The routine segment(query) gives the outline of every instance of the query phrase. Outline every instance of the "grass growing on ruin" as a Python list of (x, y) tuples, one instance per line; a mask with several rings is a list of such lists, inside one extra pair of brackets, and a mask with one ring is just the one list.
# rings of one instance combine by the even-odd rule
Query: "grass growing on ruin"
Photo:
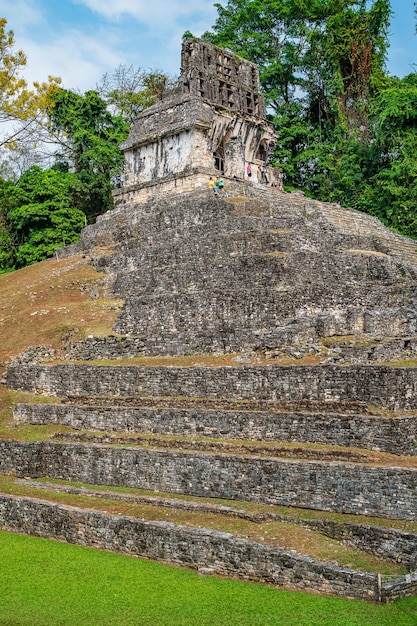
[(357, 601), (278, 590), (264, 585), (214, 577), (201, 577), (195, 572), (135, 558), (43, 539), (0, 532), (0, 626), (86, 626), (138, 626), (265, 626), (269, 624), (279, 626), (413, 626), (417, 619), (417, 598), (406, 599), (390, 605), (379, 606)]
[(66, 339), (78, 339), (90, 334), (106, 335), (110, 333), (121, 305), (120, 301), (105, 298), (102, 282), (103, 275), (97, 272), (82, 258), (76, 256), (62, 260), (50, 259), (7, 274), (0, 274), (0, 331), (2, 339), (0, 349), (0, 368), (5, 366), (10, 358), (25, 350), (31, 345), (47, 344), (53, 348), (59, 348)]
[[(106, 298), (102, 281), (103, 275), (97, 272), (89, 265), (87, 260), (76, 256), (62, 260), (50, 259), (7, 274), (0, 274), (0, 378), (10, 360), (31, 346), (46, 345), (59, 351), (67, 341), (80, 339), (90, 334), (103, 335), (110, 334), (121, 305), (121, 301)], [(9, 392), (0, 384), (0, 436), (4, 438), (13, 437), (12, 411), (15, 403), (34, 400), (26, 394), (20, 394)], [(27, 433), (29, 440), (36, 439), (31, 429)], [(38, 395), (34, 401), (49, 401)], [(21, 439), (25, 438), (24, 431), (20, 431)]]
[(235, 537), (270, 546), (276, 546), (302, 554), (308, 555), (321, 562), (336, 561), (340, 566), (362, 571), (378, 572), (385, 576), (397, 578), (407, 572), (403, 565), (386, 559), (379, 558), (354, 547), (332, 539), (313, 529), (305, 528), (296, 524), (291, 520), (266, 520), (260, 523), (239, 517), (225, 516), (215, 511), (209, 512), (184, 510), (161, 506), (155, 503), (149, 503), (112, 499), (110, 493), (103, 498), (89, 492), (69, 493), (48, 489), (44, 490), (34, 485), (15, 482), (12, 477), (0, 476), (0, 492), (43, 499), (65, 505), (88, 509), (100, 510), (113, 515), (125, 515), (150, 521), (165, 521), (194, 528), (204, 528), (229, 533)]
[(384, 362), (380, 364), (382, 365), (387, 365), (393, 367), (416, 367), (417, 365), (417, 360), (415, 357), (414, 359), (402, 360), (388, 362)]
[(64, 432), (61, 426), (45, 426), (17, 425), (13, 419), (13, 410), (16, 404), (23, 403), (51, 404), (61, 402), (58, 398), (37, 395), (21, 392), (8, 391), (3, 384), (0, 388), (0, 438), (5, 439), (36, 440), (48, 437), (55, 432)]
[[(244, 510), (251, 513), (269, 512), (301, 520), (331, 520), (340, 524), (347, 523), (393, 528), (404, 532), (417, 533), (417, 522), (408, 520), (386, 518), (316, 510), (255, 502), (223, 499), (219, 498), (201, 497), (191, 495), (149, 490), (128, 487), (101, 485), (94, 485), (73, 481), (43, 477), (35, 478), (35, 485), (29, 480), (19, 480), (13, 476), (0, 474), (0, 493), (23, 495), (30, 497), (46, 498), (45, 490), (52, 492), (54, 486), (58, 487), (75, 487), (87, 492), (91, 491), (103, 492), (111, 494), (122, 494), (128, 496), (141, 496), (167, 498), (180, 502), (180, 501), (212, 504), (229, 507), (239, 510)], [(41, 491), (40, 486), (36, 487), (36, 483), (44, 486)]]

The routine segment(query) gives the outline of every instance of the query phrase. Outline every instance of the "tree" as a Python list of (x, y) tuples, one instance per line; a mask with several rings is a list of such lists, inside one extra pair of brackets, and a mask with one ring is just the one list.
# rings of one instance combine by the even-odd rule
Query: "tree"
[[(391, 12), (389, 0), (376, 0), (369, 6), (368, 0), (333, 0), (329, 14), (326, 18), (324, 27), (320, 34), (315, 33), (314, 42), (307, 56), (306, 68), (308, 77), (306, 86), (310, 95), (310, 102), (318, 107), (318, 114), (336, 124), (350, 135), (366, 137), (369, 127), (369, 110), (373, 95), (377, 95), (386, 82), (384, 67), (388, 45), (388, 31)], [(316, 71), (310, 71), (313, 65)], [(319, 77), (318, 81), (314, 79), (315, 75)]]
[(14, 183), (0, 178), (0, 273), (14, 269), (15, 263), (15, 253), (14, 240), (7, 219), (7, 213), (10, 208), (11, 195), (14, 188)]
[(74, 207), (72, 198), (79, 188), (79, 183), (73, 173), (61, 171), (53, 168), (46, 170), (34, 165), (14, 184), (10, 181), (1, 181), (0, 190), (0, 269), (4, 270), (18, 268), (44, 259), (53, 255), (55, 249), (74, 242), (78, 239), (80, 230), (85, 224), (85, 216), (80, 210)]
[(113, 207), (111, 191), (113, 187), (112, 181), (120, 177), (123, 163), (123, 156), (119, 148), (120, 143), (127, 137), (129, 126), (121, 116), (113, 116), (107, 109), (106, 102), (94, 91), (88, 91), (83, 96), (72, 91), (61, 89), (54, 94), (52, 103), (48, 111), (50, 123), (49, 130), (60, 151), (57, 155), (59, 160), (67, 162), (81, 184), (74, 199), (75, 205), (84, 212), (89, 220)]
[(382, 91), (374, 103), (375, 140), (370, 147), (368, 174), (366, 183), (358, 201), (358, 207), (375, 215), (400, 232), (417, 239), (417, 215), (415, 207), (417, 206), (417, 74), (413, 73), (401, 79), (392, 78), (386, 90)]
[(112, 74), (104, 73), (96, 89), (101, 98), (106, 101), (113, 115), (120, 116), (131, 126), (135, 121), (139, 113), (162, 97), (164, 92), (173, 85), (173, 80), (160, 70), (151, 70), (147, 72), (143, 69), (120, 64)]
[[(7, 20), (0, 17), (0, 122), (2, 129), (0, 136), (0, 147), (6, 147), (11, 148), (15, 147), (18, 141), (29, 136), (33, 130), (37, 119), (43, 116), (53, 95), (57, 90), (61, 79), (49, 76), (47, 83), (33, 83), (35, 90), (29, 90), (27, 83), (20, 75), (21, 70), (26, 66), (26, 56), (22, 50), (14, 51), (14, 31), (6, 31)], [(17, 123), (15, 127), (11, 129), (11, 123)]]
[[(376, 215), (387, 224), (408, 235), (417, 237), (417, 219), (415, 209), (417, 202), (417, 81), (415, 73), (401, 80), (387, 76), (385, 69), (389, 23), (392, 12), (389, 0), (277, 0), (229, 0), (225, 6), (217, 4), (218, 17), (211, 32), (205, 33), (204, 38), (254, 61), (259, 65), (261, 82), (271, 116), (279, 137), (274, 157), (275, 163), (284, 169), (287, 188), (302, 188), (306, 194), (322, 200), (336, 201)], [(417, 1), (414, 9), (417, 16)]]
[(384, 86), (384, 63), (387, 46), (387, 31), (390, 13), (389, 0), (312, 0), (308, 3), (302, 0), (230, 0), (226, 6), (217, 5), (219, 16), (211, 33), (206, 33), (203, 37), (216, 44), (226, 46), (260, 65), (260, 79), (279, 137), (275, 157), (276, 164), (284, 168), (287, 186), (301, 188), (313, 195), (321, 195), (323, 200), (336, 194), (335, 181), (342, 179), (343, 155), (347, 153), (355, 157), (354, 179), (359, 169), (361, 145), (368, 140), (370, 102)]
[(283, 106), (294, 101), (296, 89), (300, 84), (299, 70), (308, 44), (308, 33), (319, 18), (321, 12), (320, 5), (316, 0), (311, 0), (307, 8), (304, 0), (294, 0), (290, 3), (285, 0), (229, 0), (226, 6), (216, 4), (218, 16), (212, 32), (206, 32), (202, 37), (216, 45), (229, 48), (238, 54), (258, 64), (260, 68), (260, 78), (269, 106), (279, 112)]

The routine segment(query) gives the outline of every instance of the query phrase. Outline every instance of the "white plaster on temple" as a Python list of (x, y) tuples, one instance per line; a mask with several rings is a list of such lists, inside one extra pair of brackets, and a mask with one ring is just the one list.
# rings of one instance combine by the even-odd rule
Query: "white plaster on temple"
[(205, 185), (210, 176), (222, 176), (231, 182), (240, 183), (245, 180), (252, 184), (275, 185), (277, 171), (269, 163), (278, 136), (266, 119), (264, 102), (259, 83), (259, 73), (256, 65), (229, 52), (197, 39), (186, 39), (183, 44), (181, 73), (176, 87), (165, 94), (162, 100), (140, 113), (127, 139), (121, 146), (125, 159), (124, 188), (115, 192), (116, 205), (129, 201), (144, 199), (156, 190), (180, 191)]

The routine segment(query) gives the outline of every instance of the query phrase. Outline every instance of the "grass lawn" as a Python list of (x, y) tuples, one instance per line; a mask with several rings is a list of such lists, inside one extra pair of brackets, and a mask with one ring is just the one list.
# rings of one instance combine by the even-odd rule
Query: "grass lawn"
[(264, 626), (269, 624), (292, 626), (414, 626), (417, 622), (417, 598), (403, 600), (390, 605), (378, 606), (362, 602), (278, 590), (264, 585), (210, 577), (201, 577), (196, 572), (130, 557), (38, 538), (16, 535), (0, 531), (0, 625), (5, 626), (91, 626), (95, 625), (200, 626)]

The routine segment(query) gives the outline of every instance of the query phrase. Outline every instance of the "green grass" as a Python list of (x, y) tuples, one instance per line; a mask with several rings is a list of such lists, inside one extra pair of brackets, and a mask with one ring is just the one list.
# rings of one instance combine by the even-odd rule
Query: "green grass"
[(414, 626), (417, 622), (417, 598), (408, 599), (389, 605), (379, 606), (362, 602), (279, 590), (263, 585), (210, 577), (201, 577), (195, 572), (107, 552), (47, 540), (8, 533), (0, 531), (0, 625), (5, 626), (93, 626), (97, 625), (196, 626), (264, 626), (269, 625), (298, 626)]

